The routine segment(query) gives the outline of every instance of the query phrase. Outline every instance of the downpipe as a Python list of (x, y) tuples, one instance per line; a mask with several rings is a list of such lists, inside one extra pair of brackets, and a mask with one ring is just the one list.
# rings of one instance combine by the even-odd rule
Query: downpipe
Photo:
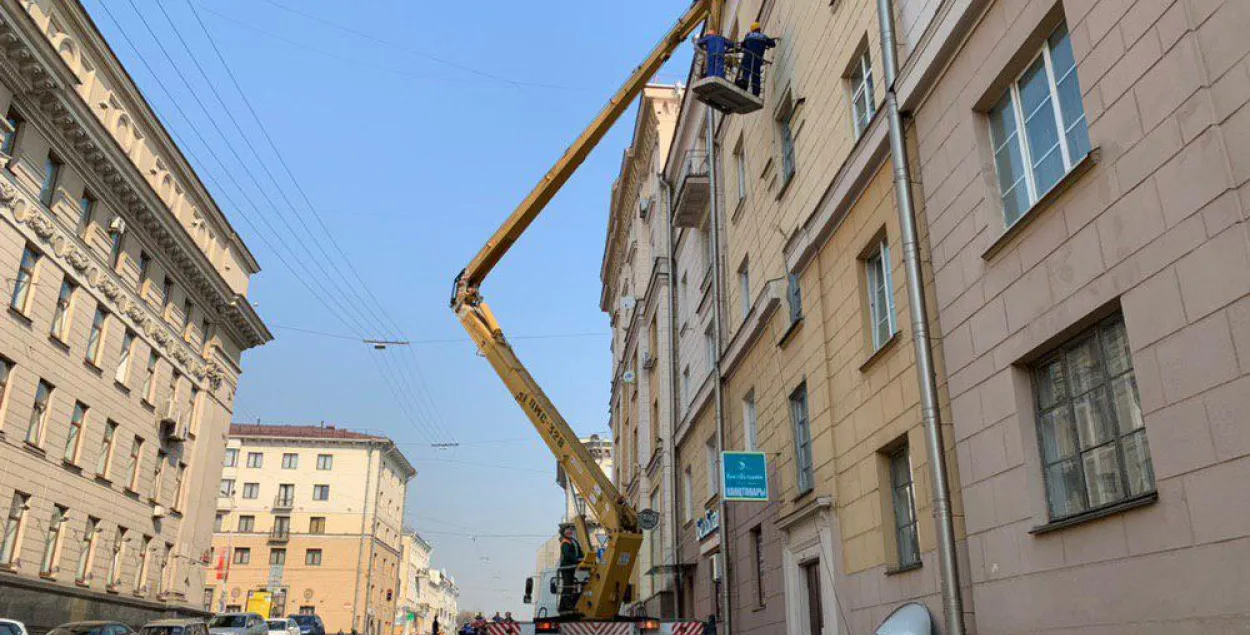
[[(711, 242), (712, 271), (713, 343), (715, 350), (712, 367), (714, 396), (714, 406), (718, 451), (723, 452), (725, 448), (725, 434), (722, 378), (720, 358), (723, 350), (722, 315), (722, 286), (720, 240), (720, 218), (715, 130), (715, 111), (706, 105), (705, 140), (708, 162), (708, 176), (710, 196), (709, 223), (709, 238)], [(721, 563), (721, 578), (719, 582), (720, 606), (719, 616), (725, 635), (732, 635), (732, 607), (730, 527), (727, 502), (723, 491), (720, 491), (718, 507), (720, 542), (719, 555)], [(717, 478), (722, 480), (723, 462), (718, 458)]]
[(929, 330), (909, 163), (906, 150), (905, 132), (895, 89), (898, 67), (891, 0), (877, 0), (883, 60), (890, 148), (895, 194), (900, 223), (900, 235), (909, 301), (922, 413), (933, 491), (934, 518), (937, 531), (938, 562), (946, 635), (964, 635), (965, 629), (947, 463), (941, 429), (936, 373)]
[(679, 390), (677, 369), (678, 363), (676, 339), (678, 321), (676, 313), (677, 303), (675, 256), (675, 244), (673, 233), (672, 185), (661, 172), (659, 181), (664, 190), (666, 218), (667, 275), (669, 338), (668, 354), (670, 405), (670, 427), (668, 433), (669, 447), (664, 447), (665, 481), (668, 489), (667, 508), (669, 519), (672, 561), (672, 581), (676, 616), (682, 604), (682, 588), (681, 571), (679, 565), (681, 561), (677, 496), (678, 492), (674, 440), (679, 401)]

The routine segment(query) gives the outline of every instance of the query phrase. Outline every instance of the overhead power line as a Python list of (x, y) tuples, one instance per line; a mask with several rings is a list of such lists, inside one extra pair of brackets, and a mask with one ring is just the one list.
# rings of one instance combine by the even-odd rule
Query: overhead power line
[[(585, 338), (608, 337), (612, 333), (606, 332), (581, 332), (559, 333), (508, 336), (508, 340), (580, 339)], [(270, 328), (285, 330), (323, 337), (360, 342), (366, 339), (352, 335), (278, 324), (268, 324)], [(413, 345), (460, 343), (474, 343), (470, 338), (456, 338), (404, 340), (406, 344)]]

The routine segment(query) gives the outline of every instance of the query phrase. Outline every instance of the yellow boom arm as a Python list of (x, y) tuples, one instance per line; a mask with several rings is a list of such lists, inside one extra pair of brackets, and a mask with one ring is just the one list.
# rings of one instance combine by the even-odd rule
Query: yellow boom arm
[[(677, 47), (709, 16), (709, 8), (721, 0), (697, 0), (623, 85), (605, 107), (483, 247), (457, 279), (451, 305), (461, 322), (537, 429), (572, 483), (594, 511), (608, 538), (603, 557), (590, 563), (590, 576), (576, 607), (582, 619), (610, 620), (618, 614), (642, 539), (636, 512), (609, 479), (517, 357), (478, 290), (486, 276), (577, 169)], [(593, 553), (593, 545), (585, 545), (587, 551)]]

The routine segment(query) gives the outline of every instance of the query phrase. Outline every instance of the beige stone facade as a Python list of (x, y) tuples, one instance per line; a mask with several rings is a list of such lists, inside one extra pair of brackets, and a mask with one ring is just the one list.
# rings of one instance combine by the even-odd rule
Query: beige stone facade
[(312, 612), (323, 617), (328, 632), (391, 633), (394, 628), (398, 598), (402, 592), (403, 520), (407, 487), (416, 472), (389, 438), (329, 427), (246, 425), (232, 425), (217, 496), (218, 529), (213, 538), (214, 568), (207, 583), (206, 600), (215, 610), (250, 609), (277, 615)]
[(400, 591), (396, 604), (396, 614), (394, 632), (398, 635), (428, 635), (432, 633), (434, 619), (440, 623), (440, 633), (450, 631), (458, 611), (458, 589), (454, 581), (445, 570), (431, 568), (430, 564), (433, 547), (414, 531), (407, 531), (403, 534), (400, 573)]
[(6, 119), (0, 175), (0, 269), (4, 269), (6, 312), (0, 322), (0, 467), (0, 614), (23, 620), (36, 632), (68, 620), (107, 615), (138, 624), (163, 614), (198, 612), (202, 606), (203, 578), (210, 559), (214, 490), (244, 351), (272, 339), (245, 296), (249, 277), (260, 269), (76, 1), (38, 0), (0, 6), (0, 36), (7, 42), (0, 63), (0, 108)]

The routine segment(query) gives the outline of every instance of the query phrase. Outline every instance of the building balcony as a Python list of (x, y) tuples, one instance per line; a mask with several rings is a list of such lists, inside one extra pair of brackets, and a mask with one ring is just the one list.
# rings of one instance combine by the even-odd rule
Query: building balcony
[(702, 220), (710, 199), (709, 160), (707, 152), (702, 150), (689, 150), (683, 156), (675, 185), (673, 204), (673, 225), (680, 227), (697, 227)]
[(282, 495), (280, 494), (274, 498), (273, 508), (275, 510), (291, 510), (294, 506), (294, 495)]
[(271, 529), (268, 535), (268, 542), (273, 543), (284, 543), (289, 542), (291, 533), (289, 528), (280, 528), (276, 527)]

